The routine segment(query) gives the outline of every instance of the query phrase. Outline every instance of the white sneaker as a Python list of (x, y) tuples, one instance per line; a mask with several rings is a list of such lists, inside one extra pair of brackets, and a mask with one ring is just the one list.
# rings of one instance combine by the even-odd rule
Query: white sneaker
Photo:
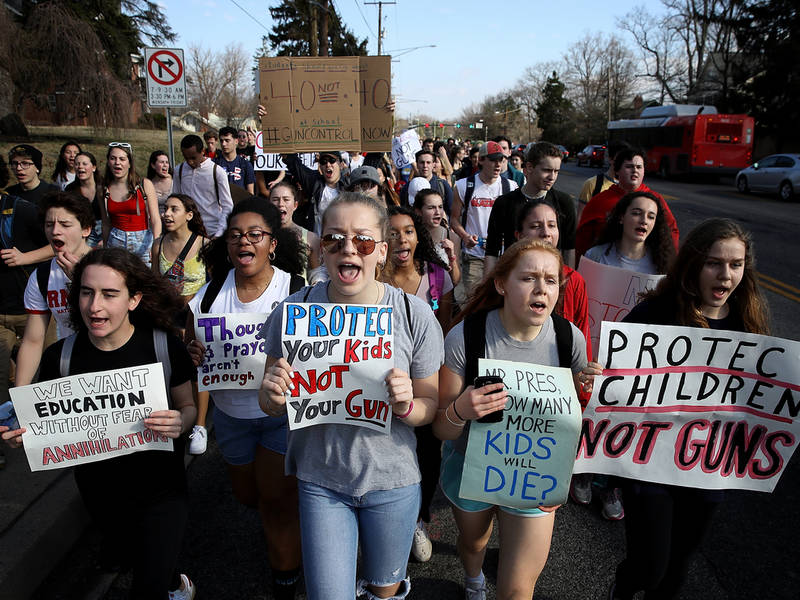
[[(169, 592), (169, 600), (192, 600), (195, 595), (195, 587), (187, 575), (183, 574), (180, 575), (181, 581), (181, 586), (176, 590)], [(201, 428), (205, 431), (205, 428)]]
[(623, 505), (620, 498), (618, 489), (614, 488), (604, 492), (602, 496), (602, 509), (601, 513), (604, 518), (608, 520), (617, 521), (623, 519), (625, 515)]
[(195, 425), (190, 435), (189, 454), (198, 455), (203, 454), (207, 448), (207, 431), (205, 427), (197, 425)]
[(422, 562), (426, 562), (432, 557), (432, 542), (431, 542), (423, 521), (419, 520), (417, 523), (414, 533), (412, 545), (412, 554), (417, 561)]
[(487, 600), (487, 591), (485, 583), (478, 589), (467, 587), (465, 589), (465, 600)]

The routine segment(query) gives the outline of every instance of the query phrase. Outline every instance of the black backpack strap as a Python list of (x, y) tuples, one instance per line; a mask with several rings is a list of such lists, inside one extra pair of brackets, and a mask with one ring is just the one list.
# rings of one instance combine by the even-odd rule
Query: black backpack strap
[[(215, 162), (212, 168), (214, 188), (218, 204), (221, 208), (221, 204), (219, 192), (219, 188), (217, 182), (217, 168), (221, 168)], [(227, 172), (226, 174), (226, 180), (227, 178)]]
[(171, 361), (168, 350), (167, 335), (165, 331), (158, 329), (153, 329), (153, 339), (157, 362), (161, 364), (164, 376), (166, 390), (169, 399), (170, 394), (171, 368)]
[(61, 377), (65, 377), (69, 376), (69, 373), (72, 351), (76, 340), (77, 334), (73, 334), (64, 339), (60, 359), (59, 370)]
[(295, 293), (301, 289), (305, 286), (305, 279), (301, 276), (297, 274), (290, 274), (290, 295)]
[(555, 333), (559, 359), (559, 367), (571, 369), (572, 363), (572, 355), (573, 337), (572, 326), (568, 320), (552, 312), (551, 316)]
[(311, 290), (316, 286), (308, 286), (305, 291), (303, 298), (303, 303), (304, 303), (308, 302), (309, 294), (310, 296)]
[(41, 263), (36, 269), (37, 284), (40, 292), (46, 304), (47, 304), (47, 298), (49, 278), (52, 264), (51, 260), (47, 260), (45, 263)]
[(486, 335), (486, 323), (488, 312), (484, 310), (468, 315), (464, 320), (463, 331), (465, 359), (465, 371), (464, 380), (465, 386), (472, 385), (479, 372), (479, 359), (485, 357)]
[(595, 179), (595, 184), (592, 196), (599, 194), (602, 190), (604, 179), (604, 174), (598, 174)]
[(408, 296), (404, 290), (403, 293), (405, 308), (406, 316), (409, 328), (409, 334), (412, 341), (412, 345), (413, 347), (414, 338), (413, 323), (412, 325), (410, 302)]
[(205, 314), (209, 312), (210, 308), (224, 284), (225, 278), (212, 278), (210, 282), (209, 282), (202, 300), (200, 304), (200, 312)]
[(502, 194), (504, 195), (510, 192), (510, 185), (509, 178), (505, 177), (501, 177), (501, 184)]
[(469, 206), (470, 201), (474, 191), (475, 186), (476, 172), (468, 177), (466, 183), (465, 196), (463, 200), (463, 206), (461, 218), (461, 222), (462, 226), (466, 227), (467, 217), (467, 213)]

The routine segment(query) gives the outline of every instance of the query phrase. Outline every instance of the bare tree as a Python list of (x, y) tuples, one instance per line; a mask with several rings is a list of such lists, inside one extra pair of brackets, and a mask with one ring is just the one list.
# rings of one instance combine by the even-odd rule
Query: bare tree
[(190, 105), (206, 118), (211, 113), (215, 113), (230, 123), (245, 114), (251, 114), (254, 93), (250, 82), (251, 72), (249, 58), (241, 44), (229, 44), (226, 48), (218, 52), (195, 45), (190, 46), (187, 67), (187, 80)]

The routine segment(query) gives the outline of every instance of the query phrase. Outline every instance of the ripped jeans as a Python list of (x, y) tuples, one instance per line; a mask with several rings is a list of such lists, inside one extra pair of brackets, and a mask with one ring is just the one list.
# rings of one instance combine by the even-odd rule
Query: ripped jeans
[[(385, 490), (376, 490), (357, 497), (345, 495), (298, 479), (299, 502), (304, 572), (308, 600), (352, 600), (356, 594), (356, 589), (363, 590), (367, 584), (385, 586), (404, 581), (395, 598), (403, 598), (409, 593), (410, 585), (406, 578), (406, 570), (421, 499), (420, 484)], [(356, 567), (359, 543), (362, 551), (361, 579), (356, 585)]]

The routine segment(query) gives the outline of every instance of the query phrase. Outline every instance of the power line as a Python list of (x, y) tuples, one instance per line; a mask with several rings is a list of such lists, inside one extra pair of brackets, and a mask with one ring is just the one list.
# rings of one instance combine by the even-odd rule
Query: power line
[(359, 0), (354, 0), (354, 2), (368, 30), (369, 34), (374, 36), (373, 32), (362, 10), (358, 1)]
[(243, 7), (234, 0), (230, 0), (230, 1), (259, 25), (268, 33), (270, 33), (270, 30), (254, 16)]

